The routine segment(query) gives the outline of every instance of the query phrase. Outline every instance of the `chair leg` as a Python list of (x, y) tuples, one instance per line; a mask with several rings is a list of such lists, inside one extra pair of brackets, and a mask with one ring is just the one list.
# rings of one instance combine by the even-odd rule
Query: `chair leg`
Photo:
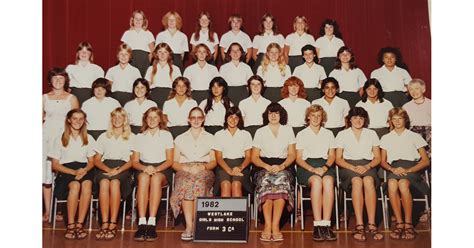
[(425, 209), (427, 214), (428, 230), (431, 230), (431, 221), (430, 210), (428, 198), (428, 195), (425, 195)]
[(347, 212), (347, 195), (345, 191), (344, 192), (344, 226), (347, 231), (347, 217), (348, 219)]
[[(93, 211), (92, 212), (93, 207), (93, 202), (94, 202), (92, 198), (91, 200), (89, 210), (89, 231), (92, 231), (92, 225), (93, 215), (92, 217)], [(98, 217), (98, 214), (97, 215)]]
[(169, 204), (170, 192), (170, 188), (168, 185), (166, 192), (166, 197), (167, 195), (166, 202), (166, 211), (165, 224), (165, 228), (169, 227), (168, 226), (169, 210)]
[(56, 199), (54, 198), (56, 197), (52, 197), (54, 200), (54, 207), (52, 220), (53, 222), (53, 228), (52, 226), (53, 230), (54, 230), (56, 226), (56, 222), (57, 206), (57, 199)]
[(334, 197), (335, 201), (335, 205), (336, 219), (335, 217), (336, 225), (336, 230), (339, 230), (339, 217), (338, 200), (338, 194), (336, 186), (334, 190), (335, 198)]
[[(301, 230), (304, 230), (304, 209), (303, 202), (304, 204), (303, 197), (303, 189), (300, 185), (298, 188), (301, 193), (300, 203), (301, 213), (300, 211), (301, 217), (300, 215), (301, 219)], [(297, 214), (297, 211), (296, 212)]]
[(258, 208), (257, 197), (255, 193), (254, 196), (254, 208), (255, 224), (255, 229), (257, 229), (258, 223)]
[(123, 203), (122, 219), (122, 227), (121, 231), (124, 232), (125, 230), (124, 225), (125, 227), (126, 213), (126, 201), (124, 198)]
[(136, 216), (135, 212), (136, 194), (136, 188), (135, 186), (132, 192), (132, 200), (131, 205), (132, 203), (131, 215), (132, 213), (131, 220), (131, 228), (132, 230), (135, 222)]
[(382, 207), (383, 221), (384, 227), (387, 231), (388, 227), (387, 222), (386, 210), (386, 206), (384, 198), (383, 190), (381, 186), (380, 188), (381, 200)]

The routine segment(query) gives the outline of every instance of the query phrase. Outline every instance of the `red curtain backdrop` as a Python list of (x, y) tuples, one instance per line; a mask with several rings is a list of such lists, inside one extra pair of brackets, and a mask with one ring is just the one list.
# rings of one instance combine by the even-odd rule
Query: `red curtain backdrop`
[(202, 11), (208, 11), (212, 18), (213, 26), (219, 37), (228, 30), (227, 18), (234, 13), (239, 13), (244, 19), (244, 31), (248, 33), (252, 39), (257, 32), (261, 16), (267, 12), (275, 16), (279, 30), (285, 37), (293, 31), (293, 21), (296, 15), (304, 15), (309, 19), (310, 33), (317, 38), (321, 22), (326, 18), (332, 18), (338, 21), (344, 42), (354, 50), (356, 62), (368, 78), (372, 70), (380, 67), (377, 63), (377, 53), (381, 47), (392, 46), (400, 48), (405, 62), (408, 66), (411, 76), (423, 79), (427, 84), (427, 95), (431, 96), (431, 40), (427, 0), (364, 0), (360, 1), (346, 0), (172, 0), (43, 0), (43, 91), (47, 91), (46, 72), (54, 66), (64, 67), (74, 62), (76, 46), (83, 41), (91, 42), (94, 50), (94, 62), (106, 70), (116, 64), (116, 52), (123, 32), (129, 28), (129, 19), (133, 10), (142, 9), (149, 19), (149, 28), (155, 37), (162, 29), (161, 18), (169, 10), (176, 10), (183, 19), (183, 31), (189, 38), (194, 31), (198, 13)]

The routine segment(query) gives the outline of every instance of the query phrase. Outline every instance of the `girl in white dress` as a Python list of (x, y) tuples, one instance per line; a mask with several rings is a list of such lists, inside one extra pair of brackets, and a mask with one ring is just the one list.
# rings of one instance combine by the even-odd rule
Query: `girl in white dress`
[(252, 57), (254, 61), (253, 72), (256, 73), (259, 66), (260, 66), (267, 48), (270, 43), (277, 43), (282, 49), (284, 46), (284, 39), (283, 35), (278, 33), (277, 26), (275, 22), (275, 17), (268, 13), (265, 13), (262, 17), (260, 23), (259, 29), (259, 33), (254, 37), (253, 42)]
[(195, 31), (191, 36), (190, 41), (191, 46), (192, 44), (192, 50), (197, 45), (202, 43), (206, 45), (210, 50), (211, 58), (208, 63), (215, 65), (217, 60), (218, 51), (218, 47), (219, 41), (217, 33), (213, 31), (211, 16), (207, 11), (199, 13)]
[(285, 80), (291, 76), (291, 71), (289, 67), (286, 63), (283, 54), (282, 48), (279, 44), (275, 43), (270, 43), (268, 46), (263, 60), (257, 71), (257, 75), (261, 76), (264, 79), (266, 88), (263, 95), (268, 99), (273, 102), (278, 102), (281, 98), (280, 92)]
[(124, 107), (128, 115), (132, 133), (136, 134), (140, 133), (140, 130), (142, 125), (142, 121), (143, 115), (149, 108), (153, 107), (157, 107), (157, 104), (153, 101), (149, 100), (150, 94), (150, 88), (149, 84), (147, 80), (142, 78), (138, 78), (133, 84), (133, 95), (134, 99), (126, 103)]
[(50, 206), (52, 194), (51, 187), (53, 178), (51, 165), (51, 161), (47, 157), (48, 152), (57, 136), (61, 135), (64, 129), (64, 122), (67, 112), (72, 109), (79, 108), (79, 104), (77, 98), (68, 92), (69, 88), (69, 79), (68, 75), (64, 69), (55, 67), (50, 70), (47, 78), (51, 91), (43, 95), (43, 181), (43, 196), (45, 208), (45, 211), (43, 215), (43, 221), (48, 221), (50, 217), (49, 215), (51, 206)]
[(149, 22), (147, 18), (142, 10), (134, 10), (130, 18), (130, 26), (129, 30), (125, 31), (122, 36), (121, 41), (127, 44), (131, 47), (132, 51), (132, 58), (131, 65), (139, 69), (141, 76), (143, 78), (150, 63), (152, 57), (151, 54), (155, 46), (155, 40), (152, 32), (148, 30), (148, 26)]

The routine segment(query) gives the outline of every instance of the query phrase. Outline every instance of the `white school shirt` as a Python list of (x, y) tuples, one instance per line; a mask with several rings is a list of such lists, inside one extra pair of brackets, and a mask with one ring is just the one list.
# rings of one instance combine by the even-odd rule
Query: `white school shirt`
[(215, 139), (213, 135), (207, 132), (203, 129), (195, 141), (192, 135), (190, 129), (177, 137), (175, 141), (175, 146), (180, 150), (180, 156), (179, 163), (198, 162), (206, 162), (206, 163), (210, 161), (210, 153), (215, 143)]
[(289, 47), (289, 56), (299, 56), (303, 55), (301, 49), (306, 45), (314, 45), (315, 41), (314, 38), (315, 37), (310, 34), (306, 33), (306, 32), (301, 35), (300, 35), (296, 32), (295, 32), (288, 35), (285, 40), (285, 45)]
[(397, 160), (404, 160), (415, 161), (419, 160), (421, 156), (418, 152), (418, 149), (427, 146), (427, 142), (423, 139), (421, 135), (410, 130), (406, 129), (399, 135), (393, 130), (389, 133), (385, 135), (381, 138), (380, 147), (387, 151), (387, 162), (390, 163)]
[(187, 99), (183, 102), (181, 106), (179, 106), (177, 100), (174, 98), (168, 100), (164, 102), (163, 109), (163, 113), (167, 115), (168, 121), (167, 125), (168, 127), (179, 126), (187, 126), (188, 124), (188, 116), (191, 109), (197, 106), (197, 102), (195, 100), (191, 99)]
[(274, 66), (270, 64), (267, 66), (267, 71), (263, 72), (263, 68), (261, 65), (258, 67), (257, 74), (263, 78), (265, 82), (265, 86), (268, 87), (282, 87), (284, 84), (285, 80), (289, 78), (291, 75), (291, 70), (289, 66), (285, 64), (285, 69), (284, 74), (283, 76), (281, 72), (278, 64), (274, 65)]
[(157, 107), (157, 104), (153, 101), (146, 99), (140, 104), (137, 99), (133, 99), (133, 100), (127, 102), (124, 107), (125, 111), (127, 112), (130, 125), (137, 126), (142, 126), (142, 121), (143, 115), (149, 108), (153, 107)]
[(217, 69), (218, 68), (213, 65), (206, 63), (204, 67), (202, 69), (197, 62), (187, 67), (184, 72), (184, 77), (188, 78), (190, 81), (192, 90), (200, 90), (198, 91), (208, 90), (209, 86), (210, 83), (213, 78), (219, 76), (219, 74)]
[(329, 39), (326, 35), (319, 37), (315, 42), (315, 47), (320, 49), (319, 52), (318, 56), (319, 58), (330, 57), (337, 57), (337, 53), (338, 51), (344, 44), (343, 40), (335, 36), (330, 40)]
[(272, 32), (271, 34), (265, 33), (262, 35), (255, 35), (252, 44), (253, 48), (258, 50), (257, 53), (266, 53), (267, 48), (270, 43), (277, 43), (282, 49), (284, 46), (285, 40), (282, 34), (276, 34), (276, 35)]
[(102, 155), (102, 161), (109, 159), (114, 160), (130, 161), (130, 157), (132, 153), (132, 146), (134, 142), (135, 134), (131, 133), (126, 141), (121, 135), (117, 139), (113, 134), (111, 138), (107, 138), (107, 133), (105, 132), (99, 136), (95, 146), (95, 150), (97, 153)]
[(317, 135), (309, 126), (299, 132), (296, 137), (296, 149), (303, 151), (302, 155), (302, 159), (305, 160), (309, 158), (320, 158), (327, 159), (329, 149), (333, 149), (337, 148), (333, 132), (321, 126)]
[(431, 100), (425, 97), (425, 101), (421, 104), (417, 104), (412, 100), (403, 105), (402, 108), (406, 110), (408, 114), (411, 124), (411, 126), (431, 126)]
[(101, 102), (95, 97), (91, 97), (83, 103), (81, 108), (87, 115), (87, 120), (88, 124), (87, 126), (88, 130), (107, 130), (109, 125), (110, 117), (111, 112), (118, 107), (121, 107), (120, 103), (116, 100), (110, 97), (104, 97)]
[(304, 85), (304, 88), (312, 88), (310, 89), (316, 88), (320, 89), (320, 81), (326, 78), (326, 73), (323, 67), (315, 63), (313, 63), (311, 67), (306, 64), (308, 63), (303, 63), (295, 68), (294, 73), (293, 71), (293, 76), (295, 76), (302, 80)]
[[(207, 126), (223, 126), (225, 121), (225, 116), (226, 110), (222, 100), (219, 102), (215, 102), (213, 99), (213, 104), (212, 109), (208, 110), (210, 111), (205, 114), (205, 120), (204, 125)], [(199, 105), (200, 108), (204, 111), (207, 104), (207, 99), (204, 99)], [(232, 102), (230, 102), (230, 106), (232, 107), (233, 106)]]
[(227, 129), (219, 130), (215, 135), (215, 142), (213, 148), (214, 150), (219, 151), (223, 153), (223, 158), (232, 159), (245, 158), (245, 151), (252, 148), (252, 137), (248, 131), (244, 130), (237, 129), (233, 136)]
[(350, 107), (347, 101), (337, 96), (336, 95), (330, 105), (328, 102), (327, 102), (324, 97), (312, 101), (312, 104), (316, 104), (320, 105), (324, 109), (327, 114), (327, 121), (325, 124), (325, 128), (337, 128), (345, 126), (345, 118), (348, 114)]
[(168, 44), (171, 48), (173, 54), (184, 54), (184, 53), (189, 51), (188, 42), (187, 36), (182, 32), (178, 29), (174, 35), (173, 34), (172, 36), (169, 30), (165, 30), (157, 34), (155, 44), (164, 43)]
[(219, 70), (219, 74), (223, 77), (228, 84), (228, 86), (242, 86), (247, 85), (247, 81), (252, 75), (253, 77), (253, 73), (249, 65), (245, 64), (246, 63), (240, 62), (236, 67), (233, 62), (229, 62), (227, 63), (222, 65)]
[(94, 146), (95, 148), (95, 140), (91, 135), (87, 135), (88, 139), (88, 144), (84, 146), (80, 135), (75, 139), (71, 136), (68, 143), (67, 147), (63, 147), (61, 140), (62, 135), (58, 135), (55, 139), (51, 149), (48, 149), (48, 157), (59, 160), (59, 163), (62, 164), (73, 162), (87, 163), (88, 158), (95, 156)]
[(386, 99), (383, 99), (383, 101), (381, 104), (378, 100), (373, 103), (370, 100), (366, 99), (368, 100), (364, 103), (362, 100), (358, 102), (355, 106), (364, 108), (368, 113), (369, 119), (370, 121), (368, 127), (371, 128), (378, 128), (389, 127), (388, 118), (388, 113), (393, 107), (392, 103)]
[(359, 141), (356, 140), (354, 133), (351, 128), (348, 128), (339, 132), (336, 138), (337, 147), (343, 149), (343, 159), (359, 160), (364, 159), (368, 160), (372, 160), (374, 156), (372, 149), (373, 149), (373, 146), (379, 146), (380, 142), (376, 132), (370, 129), (364, 128), (362, 130)]
[(135, 67), (129, 64), (123, 69), (118, 65), (109, 68), (105, 76), (106, 79), (113, 82), (111, 91), (114, 92), (118, 91), (132, 93), (133, 91), (133, 84), (136, 79), (141, 78), (140, 71)]
[(340, 69), (335, 69), (330, 72), (329, 77), (331, 77), (335, 78), (338, 82), (340, 87), (339, 91), (342, 92), (358, 92), (360, 88), (362, 88), (367, 80), (366, 76), (364, 75), (363, 71), (358, 68), (357, 68), (346, 70), (342, 68)]
[(232, 30), (229, 31), (222, 35), (220, 42), (220, 47), (224, 47), (226, 53), (231, 44), (235, 42), (239, 43), (242, 47), (245, 53), (247, 52), (247, 49), (252, 47), (252, 42), (249, 36), (244, 32), (240, 30), (237, 34), (233, 34)]
[(239, 106), (239, 108), (242, 114), (244, 121), (244, 126), (246, 127), (250, 126), (259, 125), (258, 126), (263, 124), (262, 114), (264, 113), (267, 107), (271, 102), (271, 101), (261, 96), (255, 101), (252, 96), (250, 96), (240, 101)]
[(405, 69), (395, 66), (391, 73), (383, 64), (381, 67), (373, 71), (370, 76), (372, 78), (377, 78), (380, 83), (384, 92), (402, 91), (406, 91), (405, 87), (412, 79), (409, 73)]
[(71, 64), (66, 67), (65, 71), (67, 72), (70, 79), (70, 87), (83, 88), (91, 88), (94, 81), (98, 78), (104, 77), (104, 70), (99, 66), (95, 64), (87, 63), (84, 67), (79, 64)]
[(153, 136), (149, 130), (139, 134), (135, 137), (134, 142), (132, 146), (132, 150), (140, 153), (140, 161), (147, 163), (160, 163), (166, 160), (166, 150), (174, 148), (173, 140), (172, 136), (170, 132), (165, 130), (157, 130)]
[(190, 44), (195, 46), (199, 44), (203, 44), (207, 46), (210, 50), (211, 54), (214, 54), (215, 51), (214, 46), (218, 45), (219, 43), (219, 41), (217, 33), (215, 31), (213, 36), (214, 38), (214, 42), (211, 42), (209, 38), (209, 31), (206, 31), (200, 30), (200, 35), (199, 40), (197, 40), (193, 37), (195, 37), (195, 33), (192, 34), (190, 40)]
[(155, 87), (168, 88), (172, 88), (172, 82), (178, 77), (182, 75), (180, 69), (175, 65), (171, 65), (172, 69), (171, 78), (170, 75), (170, 68), (168, 64), (162, 67), (160, 64), (157, 64), (157, 69), (156, 73), (153, 77), (153, 84), (152, 81), (152, 76), (153, 66), (149, 66), (147, 70), (145, 75), (145, 79), (149, 81), (150, 85), (150, 89), (157, 88)]
[(310, 102), (305, 99), (301, 98), (297, 98), (294, 102), (288, 97), (279, 101), (279, 104), (287, 111), (288, 115), (288, 121), (287, 125), (291, 126), (292, 127), (301, 127), (305, 125), (305, 114), (307, 107), (311, 106)]
[(260, 148), (260, 157), (273, 158), (281, 158), (286, 159), (288, 155), (288, 146), (296, 143), (295, 136), (293, 130), (290, 126), (284, 125), (280, 125), (278, 132), (277, 137), (274, 136), (271, 130), (268, 125), (260, 128), (256, 131), (253, 142), (253, 147)]
[(139, 50), (147, 52), (150, 52), (149, 44), (155, 41), (154, 37), (151, 31), (147, 30), (139, 29), (138, 33), (135, 29), (131, 30), (126, 30), (122, 36), (121, 41), (125, 43), (130, 46), (132, 50)]

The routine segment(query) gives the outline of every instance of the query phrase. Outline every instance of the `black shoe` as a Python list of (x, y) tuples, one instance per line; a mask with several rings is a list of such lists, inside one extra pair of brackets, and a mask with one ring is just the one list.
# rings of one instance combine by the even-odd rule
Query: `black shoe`
[(324, 241), (325, 239), (325, 237), (323, 236), (321, 231), (322, 227), (320, 226), (314, 226), (313, 233), (313, 240), (318, 241)]
[(147, 225), (146, 230), (146, 241), (153, 241), (157, 239), (157, 237), (156, 226), (154, 225)]
[(321, 236), (324, 237), (325, 240), (329, 241), (333, 241), (337, 240), (337, 236), (334, 233), (330, 226), (324, 226), (320, 228), (321, 232)]
[(136, 231), (134, 236), (134, 240), (139, 241), (145, 241), (146, 239), (146, 235), (147, 225), (139, 225), (137, 231)]

